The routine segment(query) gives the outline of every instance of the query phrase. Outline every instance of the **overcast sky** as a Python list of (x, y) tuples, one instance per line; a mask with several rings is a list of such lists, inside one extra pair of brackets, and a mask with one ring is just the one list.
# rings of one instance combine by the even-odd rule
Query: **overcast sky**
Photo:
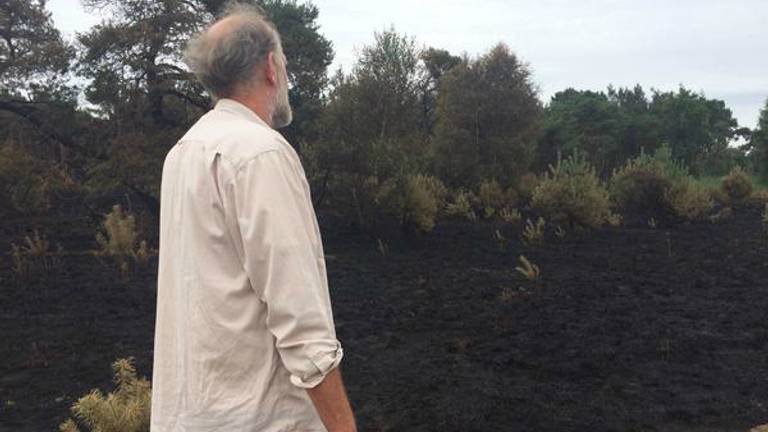
[[(725, 100), (742, 126), (755, 127), (760, 109), (768, 96), (768, 0), (473, 0), (389, 0), (385, 1), (315, 0), (320, 12), (320, 32), (333, 42), (336, 55), (333, 68), (341, 66), (349, 70), (360, 48), (372, 42), (374, 32), (393, 26), (397, 31), (414, 37), (420, 45), (443, 48), (455, 53), (481, 54), (500, 41), (507, 43), (516, 54), (530, 64), (545, 103), (557, 91), (568, 88), (603, 90), (610, 84), (617, 86), (634, 86), (637, 82), (647, 89), (674, 90), (681, 84), (691, 89), (704, 92), (708, 97)], [(78, 0), (49, 0), (48, 5), (58, 28), (68, 37), (86, 30), (102, 18), (85, 14)]]

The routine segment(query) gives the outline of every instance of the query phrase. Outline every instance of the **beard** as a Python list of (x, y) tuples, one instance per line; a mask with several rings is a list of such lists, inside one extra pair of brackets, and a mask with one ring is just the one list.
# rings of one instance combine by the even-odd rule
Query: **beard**
[(276, 129), (282, 128), (290, 125), (293, 119), (292, 109), (290, 105), (288, 90), (287, 74), (283, 72), (278, 74), (278, 87), (274, 99), (274, 110), (272, 118), (272, 127)]

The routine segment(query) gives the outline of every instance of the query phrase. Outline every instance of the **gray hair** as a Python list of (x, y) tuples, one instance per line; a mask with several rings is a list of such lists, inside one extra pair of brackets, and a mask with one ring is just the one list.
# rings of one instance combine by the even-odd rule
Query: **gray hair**
[[(254, 81), (256, 68), (265, 63), (269, 52), (282, 53), (280, 37), (273, 23), (268, 20), (258, 6), (235, 2), (230, 2), (224, 9), (217, 22), (229, 17), (236, 17), (237, 21), (233, 23), (234, 28), (219, 35), (213, 35), (209, 33), (210, 26), (188, 42), (184, 54), (184, 61), (199, 80), (215, 99), (229, 97), (241, 89), (250, 85)], [(281, 56), (276, 54), (276, 61), (281, 61)]]

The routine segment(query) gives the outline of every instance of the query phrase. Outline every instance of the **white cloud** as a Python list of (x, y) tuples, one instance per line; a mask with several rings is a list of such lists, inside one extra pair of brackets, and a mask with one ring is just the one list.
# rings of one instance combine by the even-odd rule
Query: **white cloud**
[[(505, 42), (525, 61), (530, 63), (545, 100), (557, 91), (569, 87), (602, 90), (609, 84), (629, 86), (639, 83), (645, 87), (671, 91), (681, 83), (694, 90), (702, 90), (710, 97), (722, 98), (733, 110), (742, 125), (753, 127), (768, 92), (768, 4), (765, 0), (578, 0), (510, 0), (394, 0), (382, 1), (316, 0), (320, 15), (321, 32), (333, 42), (336, 55), (334, 66), (351, 67), (360, 48), (373, 40), (373, 33), (393, 25), (398, 31), (415, 37), (420, 44), (444, 48), (456, 53), (481, 54), (499, 41)], [(85, 30), (99, 20), (83, 12), (78, 0), (50, 0), (48, 4), (57, 25), (67, 34)]]

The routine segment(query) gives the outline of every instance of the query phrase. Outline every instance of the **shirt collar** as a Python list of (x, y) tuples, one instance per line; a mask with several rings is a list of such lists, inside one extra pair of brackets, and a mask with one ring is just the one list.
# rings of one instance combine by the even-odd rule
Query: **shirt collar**
[(227, 98), (220, 98), (214, 106), (214, 110), (223, 111), (242, 116), (250, 120), (258, 123), (270, 128), (269, 124), (262, 119), (252, 110), (243, 104), (235, 100)]

